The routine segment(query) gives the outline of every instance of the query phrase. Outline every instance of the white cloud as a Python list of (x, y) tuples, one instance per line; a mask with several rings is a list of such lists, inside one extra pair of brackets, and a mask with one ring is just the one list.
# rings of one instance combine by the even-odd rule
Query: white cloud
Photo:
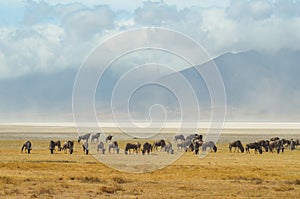
[(149, 2), (135, 1), (129, 5), (130, 9), (120, 11), (117, 5), (117, 1), (103, 1), (102, 4), (109, 4), (96, 6), (98, 2), (92, 0), (88, 2), (73, 3), (75, 1), (28, 1), (22, 24), (11, 24), (7, 26), (1, 26), (0, 31), (1, 77), (8, 77), (18, 76), (32, 72), (45, 72), (72, 67), (78, 67), (91, 50), (100, 42), (112, 34), (138, 27), (149, 26), (157, 26), (171, 28), (186, 34), (204, 46), (213, 57), (229, 51), (242, 51), (251, 49), (276, 51), (283, 48), (294, 49), (299, 49), (300, 37), (298, 33), (300, 26), (300, 3), (293, 1), (281, 1), (273, 3), (269, 1), (226, 1), (222, 4), (217, 0), (213, 2), (207, 0), (201, 3), (190, 1), (184, 5), (178, 1), (153, 1)]

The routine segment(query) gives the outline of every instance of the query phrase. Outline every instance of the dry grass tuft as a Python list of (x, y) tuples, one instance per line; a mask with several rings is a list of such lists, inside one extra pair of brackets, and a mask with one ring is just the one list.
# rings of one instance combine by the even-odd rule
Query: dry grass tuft
[(118, 192), (119, 191), (124, 191), (124, 190), (120, 185), (114, 184), (115, 185), (106, 186), (102, 186), (100, 190), (104, 193), (113, 194)]

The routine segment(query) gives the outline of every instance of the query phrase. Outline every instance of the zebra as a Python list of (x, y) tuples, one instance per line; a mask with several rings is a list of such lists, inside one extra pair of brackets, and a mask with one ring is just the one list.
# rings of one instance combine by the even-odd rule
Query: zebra
[(32, 149), (32, 143), (30, 141), (26, 141), (22, 146), (21, 150), (22, 154), (24, 149), (26, 153), (27, 152), (29, 155), (30, 153), (30, 152)]
[(79, 136), (78, 137), (78, 142), (79, 144), (81, 140), (84, 140), (88, 141), (91, 135), (91, 133), (87, 133), (87, 134)]

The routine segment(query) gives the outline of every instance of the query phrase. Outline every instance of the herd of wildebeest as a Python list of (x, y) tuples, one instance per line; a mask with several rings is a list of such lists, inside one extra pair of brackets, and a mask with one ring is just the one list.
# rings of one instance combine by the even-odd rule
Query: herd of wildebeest
[[(265, 152), (272, 152), (283, 153), (285, 149), (295, 150), (300, 144), (300, 140), (286, 139), (281, 139), (278, 137), (274, 137), (268, 140), (261, 140), (243, 145), (241, 141), (237, 140), (229, 143), (229, 151), (232, 152), (232, 148), (234, 148), (234, 152), (250, 153), (250, 149), (253, 149), (255, 153), (259, 153), (262, 154), (264, 149)], [(87, 134), (78, 136), (78, 143), (81, 143), (84, 154), (89, 154), (89, 143), (91, 143), (92, 147), (96, 147), (98, 153), (105, 154), (105, 152), (119, 154), (120, 150), (118, 142), (114, 140), (112, 135), (108, 135), (104, 141), (98, 141), (102, 133), (87, 133)], [(216, 144), (212, 141), (203, 141), (203, 136), (199, 134), (195, 133), (187, 136), (181, 135), (183, 134), (174, 136), (174, 140), (178, 151), (191, 151), (197, 155), (201, 149), (204, 152), (206, 152), (208, 148), (210, 151), (217, 152), (217, 148)], [(125, 155), (132, 154), (137, 154), (141, 152), (143, 155), (158, 151), (166, 152), (168, 154), (174, 154), (174, 151), (172, 143), (163, 139), (152, 142), (146, 142), (142, 144), (140, 142), (132, 143), (128, 143), (125, 145), (124, 152)], [(52, 155), (56, 150), (61, 151), (68, 152), (72, 154), (74, 150), (74, 141), (68, 140), (62, 144), (60, 140), (56, 141), (51, 140), (49, 144), (49, 150)], [(32, 144), (30, 141), (26, 141), (23, 145), (21, 151), (22, 153), (24, 149), (26, 153), (30, 153), (32, 149)]]

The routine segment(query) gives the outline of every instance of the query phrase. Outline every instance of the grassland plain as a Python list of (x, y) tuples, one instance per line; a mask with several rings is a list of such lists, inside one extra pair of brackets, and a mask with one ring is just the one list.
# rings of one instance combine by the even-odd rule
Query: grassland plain
[(141, 174), (136, 174), (121, 172), (108, 167), (98, 161), (91, 155), (84, 155), (79, 144), (75, 144), (75, 152), (71, 155), (60, 152), (50, 155), (48, 148), (48, 140), (33, 140), (33, 149), (31, 154), (20, 153), (20, 147), (24, 141), (20, 140), (0, 140), (0, 198), (151, 198), (155, 197), (164, 198), (273, 198), (283, 197), (288, 198), (297, 198), (300, 194), (300, 150), (292, 151), (287, 151), (283, 154), (265, 153), (261, 155), (255, 154), (229, 153), (227, 144), (218, 144), (219, 149), (217, 153), (210, 153), (207, 157), (200, 159), (189, 151), (171, 165), (162, 169), (153, 172)]

